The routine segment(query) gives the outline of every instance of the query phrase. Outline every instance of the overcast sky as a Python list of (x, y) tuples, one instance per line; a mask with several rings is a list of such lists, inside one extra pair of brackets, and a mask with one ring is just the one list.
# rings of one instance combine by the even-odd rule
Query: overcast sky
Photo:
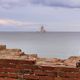
[(0, 31), (38, 31), (41, 25), (45, 25), (44, 26), (47, 31), (80, 31), (80, 0), (0, 0)]

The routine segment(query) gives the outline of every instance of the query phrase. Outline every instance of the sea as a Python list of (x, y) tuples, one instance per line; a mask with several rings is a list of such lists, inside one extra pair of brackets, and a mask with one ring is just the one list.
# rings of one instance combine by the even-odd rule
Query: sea
[(38, 54), (39, 57), (52, 58), (63, 58), (61, 59), (67, 58), (71, 56), (80, 56), (80, 32), (0, 32), (0, 44), (6, 44), (7, 46), (7, 48), (18, 48), (22, 49), (23, 52), (25, 52), (25, 54)]

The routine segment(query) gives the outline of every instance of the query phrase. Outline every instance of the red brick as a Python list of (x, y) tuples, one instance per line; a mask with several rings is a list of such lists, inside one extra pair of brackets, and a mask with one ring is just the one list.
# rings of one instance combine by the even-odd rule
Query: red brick
[(18, 63), (21, 64), (28, 64), (32, 65), (36, 63), (36, 61), (34, 60), (21, 60), (19, 61), (18, 59)]
[(55, 72), (51, 72), (39, 71), (35, 70), (37, 71), (34, 71), (34, 74), (40, 76), (51, 76), (56, 77), (57, 75), (57, 73)]
[(18, 74), (8, 73), (0, 73), (0, 77), (5, 77), (14, 78), (18, 78)]
[(64, 77), (69, 78), (80, 78), (80, 73), (78, 72), (70, 73), (72, 72), (62, 72), (58, 73), (58, 76), (62, 77), (66, 78)]
[(20, 60), (8, 59), (0, 59), (0, 64), (4, 64), (2, 63), (8, 64), (12, 63), (13, 64), (35, 64), (37, 62), (34, 60)]
[(39, 80), (55, 80), (54, 77), (44, 76), (39, 76)]
[(6, 77), (6, 74), (4, 73), (0, 73), (0, 77)]
[(34, 65), (16, 65), (16, 68), (19, 69), (32, 69), (33, 70), (38, 69), (38, 66)]
[(65, 78), (57, 77), (59, 78), (55, 78), (55, 80), (80, 80), (80, 78)]
[(18, 78), (18, 74), (13, 73), (9, 73), (5, 75), (7, 76), (5, 77), (14, 78)]
[(16, 65), (14, 64), (8, 64), (2, 63), (4, 64), (0, 64), (0, 68), (6, 68), (4, 67), (9, 68), (16, 68)]
[(16, 73), (17, 73), (21, 70), (20, 69), (12, 68), (7, 68), (6, 67), (5, 72)]
[(0, 78), (0, 80), (16, 80), (18, 79), (8, 78)]
[(4, 68), (0, 68), (0, 72), (5, 72), (6, 70)]
[(61, 69), (61, 71), (68, 72), (78, 72), (79, 70), (79, 68), (65, 68), (65, 67)]
[(41, 68), (41, 70), (55, 70), (55, 67), (45, 66), (40, 66)]
[(26, 79), (37, 80), (39, 80), (39, 76), (31, 75), (24, 75), (23, 78)]

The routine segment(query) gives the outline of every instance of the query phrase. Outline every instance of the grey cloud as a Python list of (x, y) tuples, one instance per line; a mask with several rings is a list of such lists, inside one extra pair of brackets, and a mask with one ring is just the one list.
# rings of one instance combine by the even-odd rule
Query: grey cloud
[(53, 7), (57, 7), (70, 8), (80, 8), (80, 0), (0, 0), (0, 6), (4, 8), (10, 8), (20, 6), (27, 6), (28, 4), (39, 5), (48, 6)]
[(74, 8), (80, 8), (80, 0), (31, 0), (31, 3), (35, 4), (33, 3), (38, 4), (40, 4), (46, 6), (59, 7)]

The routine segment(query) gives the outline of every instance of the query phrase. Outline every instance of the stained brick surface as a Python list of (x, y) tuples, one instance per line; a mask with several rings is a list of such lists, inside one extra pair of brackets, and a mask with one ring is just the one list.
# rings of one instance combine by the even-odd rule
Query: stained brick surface
[(0, 80), (80, 80), (80, 68), (73, 68), (59, 67), (55, 67), (45, 66), (41, 66), (35, 65), (36, 61), (32, 61), (26, 60), (28, 61), (22, 60), (12, 60), (4, 59), (0, 59)]
[(10, 78), (0, 78), (0, 80), (16, 80), (18, 79)]

